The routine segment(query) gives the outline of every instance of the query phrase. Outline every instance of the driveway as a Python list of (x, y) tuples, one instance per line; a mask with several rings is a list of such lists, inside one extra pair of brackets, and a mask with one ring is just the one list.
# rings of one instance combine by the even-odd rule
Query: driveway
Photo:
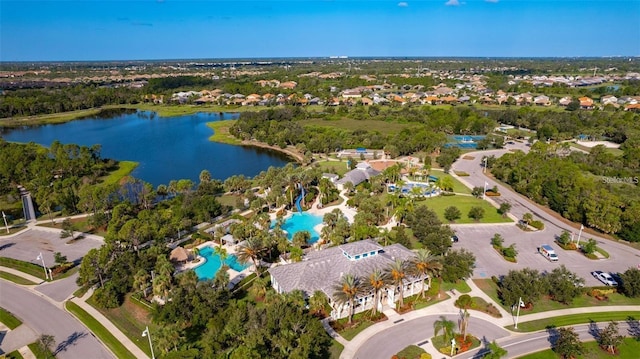
[(98, 359), (103, 358), (113, 358), (112, 354), (108, 352), (98, 340), (77, 320), (64, 310), (52, 304), (47, 300), (27, 290), (6, 281), (0, 279), (0, 306), (13, 313), (27, 326), (33, 330), (38, 336), (43, 334), (54, 335), (56, 347), (54, 349), (57, 358), (63, 359), (88, 358)]
[[(549, 271), (563, 264), (569, 269), (577, 273), (586, 280), (586, 285), (597, 285), (601, 283), (590, 275), (590, 271), (599, 270), (614, 272), (622, 272), (640, 263), (640, 251), (625, 245), (593, 235), (582, 234), (581, 241), (585, 241), (591, 238), (595, 239), (600, 247), (610, 254), (610, 259), (590, 260), (577, 251), (564, 251), (554, 243), (555, 237), (561, 234), (564, 229), (574, 233), (577, 240), (578, 230), (546, 213), (530, 200), (497, 183), (483, 174), (481, 164), (483, 155), (500, 157), (509, 150), (491, 150), (468, 153), (464, 155), (474, 159), (460, 159), (454, 163), (453, 170), (467, 172), (470, 176), (459, 178), (472, 186), (483, 187), (486, 180), (489, 188), (497, 185), (501, 196), (490, 198), (498, 203), (509, 202), (512, 206), (511, 213), (520, 219), (527, 211), (545, 223), (545, 229), (537, 232), (524, 232), (515, 226), (495, 225), (462, 225), (454, 226), (461, 241), (453, 246), (463, 247), (472, 251), (477, 259), (474, 277), (481, 278), (506, 274), (509, 269), (533, 268), (543, 271)], [(490, 239), (496, 233), (501, 233), (505, 240), (505, 246), (515, 243), (518, 251), (517, 264), (507, 262), (490, 246)], [(552, 244), (560, 260), (554, 263), (549, 262), (536, 252), (541, 244)]]

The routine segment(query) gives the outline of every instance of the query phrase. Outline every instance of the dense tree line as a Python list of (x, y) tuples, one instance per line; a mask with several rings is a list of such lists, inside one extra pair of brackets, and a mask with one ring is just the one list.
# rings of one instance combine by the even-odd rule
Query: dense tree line
[(58, 113), (99, 107), (105, 105), (134, 104), (138, 103), (141, 97), (139, 90), (125, 87), (101, 87), (93, 85), (76, 85), (66, 87), (23, 90), (5, 91), (0, 102), (0, 118), (5, 118), (17, 116), (27, 116)]
[[(527, 154), (520, 152), (506, 154), (492, 162), (492, 173), (499, 179), (511, 185), (517, 191), (537, 202), (548, 206), (569, 220), (581, 223), (609, 234), (616, 234), (622, 238), (631, 241), (640, 241), (640, 191), (632, 168), (637, 168), (637, 148), (629, 149), (623, 158), (605, 155), (599, 148), (588, 155), (580, 154), (572, 154), (568, 156), (556, 145), (547, 145), (540, 141), (533, 145), (531, 151)], [(611, 178), (627, 178), (629, 183), (615, 183)], [(591, 171), (591, 175), (586, 175), (584, 170)], [(605, 175), (605, 177), (596, 177), (592, 175)]]

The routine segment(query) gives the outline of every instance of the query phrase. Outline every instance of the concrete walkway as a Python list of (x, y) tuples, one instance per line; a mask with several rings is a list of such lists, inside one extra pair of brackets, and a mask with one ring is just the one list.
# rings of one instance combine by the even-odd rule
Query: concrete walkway
[[(6, 272), (23, 278), (28, 280), (34, 283), (35, 284), (40, 284), (44, 282), (43, 278), (39, 278), (12, 268), (1, 266), (0, 267), (0, 271)], [(43, 271), (42, 275), (43, 273), (44, 275), (44, 269)]]
[[(123, 333), (108, 319), (92, 306), (85, 302), (92, 296), (94, 290), (90, 289), (82, 298), (75, 297), (70, 300), (79, 306), (97, 320), (101, 324), (122, 344), (137, 358), (149, 358), (146, 354)], [(96, 338), (102, 342), (100, 338)]]
[[(89, 290), (82, 298), (72, 297), (70, 300), (79, 306), (88, 313), (104, 326), (107, 330), (137, 358), (150, 358), (109, 320), (97, 310), (86, 302), (93, 294), (93, 290)], [(66, 300), (58, 301), (35, 290), (36, 286), (32, 285), (27, 286), (23, 285), (17, 285), (30, 291), (47, 300), (59, 308), (66, 310), (64, 304)], [(45, 281), (25, 273), (12, 269), (13, 268), (0, 267), (0, 270), (16, 275), (37, 283), (41, 283)], [(30, 358), (35, 358), (31, 352)], [(103, 346), (110, 351), (103, 342)], [(97, 340), (101, 341), (98, 337), (94, 335)], [(26, 359), (28, 357), (23, 355)]]
[[(501, 318), (496, 318), (485, 313), (474, 310), (469, 311), (471, 317), (481, 319), (501, 327), (514, 325), (514, 317), (475, 285), (471, 279), (466, 281), (471, 289), (469, 293), (449, 292), (445, 293), (449, 298), (430, 306), (403, 314), (398, 314), (395, 310), (386, 307), (383, 311), (387, 316), (388, 320), (372, 325), (361, 332), (351, 340), (347, 341), (334, 332), (332, 337), (344, 345), (344, 349), (340, 357), (345, 359), (352, 358), (361, 346), (378, 333), (392, 327), (400, 322), (406, 322), (430, 315), (459, 315), (460, 311), (454, 304), (461, 294), (467, 294), (473, 297), (479, 297), (492, 304), (498, 309), (502, 316)], [(553, 317), (584, 313), (588, 313), (624, 311), (640, 311), (640, 306), (628, 306), (584, 307), (542, 312), (524, 315), (520, 314), (519, 323)], [(439, 358), (443, 356), (429, 342), (421, 345), (434, 358)], [(510, 337), (515, 337), (523, 334), (511, 331)]]

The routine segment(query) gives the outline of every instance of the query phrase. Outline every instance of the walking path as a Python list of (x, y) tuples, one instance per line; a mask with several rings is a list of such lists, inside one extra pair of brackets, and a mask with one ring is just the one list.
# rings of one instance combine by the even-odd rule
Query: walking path
[[(354, 357), (357, 351), (375, 335), (398, 324), (427, 316), (440, 315), (459, 315), (460, 309), (453, 305), (462, 293), (456, 292), (446, 292), (449, 298), (430, 306), (403, 314), (399, 314), (391, 308), (384, 307), (383, 313), (387, 316), (388, 320), (372, 325), (361, 332), (348, 342), (333, 330), (329, 331), (328, 319), (322, 322), (329, 334), (345, 347), (340, 357), (346, 359)], [(541, 312), (519, 316), (519, 323), (548, 318), (574, 314), (587, 313), (623, 311), (639, 311), (640, 307), (631, 305), (627, 306), (583, 307)], [(469, 311), (472, 318), (478, 318), (501, 327), (509, 326), (514, 324), (514, 316), (496, 303), (491, 298), (475, 285), (472, 280), (466, 280), (472, 291), (466, 293), (472, 297), (479, 297), (492, 304), (501, 312), (502, 318), (496, 318), (485, 313), (473, 310)], [(439, 358), (443, 356), (428, 341), (419, 345), (435, 358)], [(509, 337), (516, 337), (523, 334), (509, 331)]]
[[(93, 317), (100, 323), (123, 345), (137, 358), (148, 358), (148, 356), (120, 330), (108, 319), (92, 306), (85, 302), (93, 295), (93, 290), (89, 290), (82, 298), (72, 297), (70, 300), (79, 306)], [(50, 302), (62, 310), (66, 310), (64, 303), (67, 300), (58, 301), (36, 290), (36, 285), (31, 285), (27, 286), (23, 285), (18, 285), (12, 282), (11, 283), (28, 290), (42, 298)], [(43, 282), (43, 280), (14, 269), (0, 266), (0, 270), (19, 276), (39, 284)], [(35, 358), (35, 356), (26, 348), (24, 358)], [(98, 337), (94, 335), (96, 339), (102, 342)], [(111, 352), (105, 344), (104, 347)], [(21, 348), (21, 354), (24, 348)]]

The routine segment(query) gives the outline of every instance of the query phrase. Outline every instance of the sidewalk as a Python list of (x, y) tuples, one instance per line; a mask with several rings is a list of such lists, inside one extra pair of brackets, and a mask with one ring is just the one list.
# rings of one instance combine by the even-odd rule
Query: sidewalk
[[(137, 358), (149, 358), (146, 354), (123, 333), (108, 319), (92, 306), (86, 303), (86, 300), (90, 298), (94, 291), (91, 289), (81, 298), (75, 297), (70, 300), (78, 305), (101, 324), (122, 344)], [(104, 348), (108, 348), (106, 344)], [(96, 338), (101, 341), (97, 336)]]
[(39, 278), (12, 268), (4, 267), (5, 266), (0, 266), (0, 271), (6, 272), (23, 278), (35, 283), (36, 285), (45, 282), (42, 278)]
[[(383, 311), (389, 319), (366, 328), (350, 341), (347, 341), (334, 332), (332, 337), (345, 346), (340, 358), (348, 359), (353, 357), (360, 347), (375, 335), (399, 323), (399, 321), (406, 322), (430, 315), (458, 315), (460, 310), (453, 303), (463, 294), (467, 294), (472, 297), (479, 297), (492, 304), (498, 309), (502, 316), (500, 319), (479, 311), (473, 310), (468, 311), (472, 318), (478, 318), (503, 328), (514, 324), (514, 317), (475, 285), (470, 278), (467, 283), (471, 289), (469, 293), (447, 292), (449, 298), (433, 305), (403, 314), (398, 314), (395, 310), (388, 308)], [(590, 307), (564, 309), (523, 315), (519, 316), (519, 323), (541, 319), (572, 314), (589, 313), (623, 311), (639, 311), (639, 306), (624, 306)], [(429, 342), (420, 346), (435, 358), (439, 358), (443, 356)], [(510, 338), (523, 334), (510, 331)]]

